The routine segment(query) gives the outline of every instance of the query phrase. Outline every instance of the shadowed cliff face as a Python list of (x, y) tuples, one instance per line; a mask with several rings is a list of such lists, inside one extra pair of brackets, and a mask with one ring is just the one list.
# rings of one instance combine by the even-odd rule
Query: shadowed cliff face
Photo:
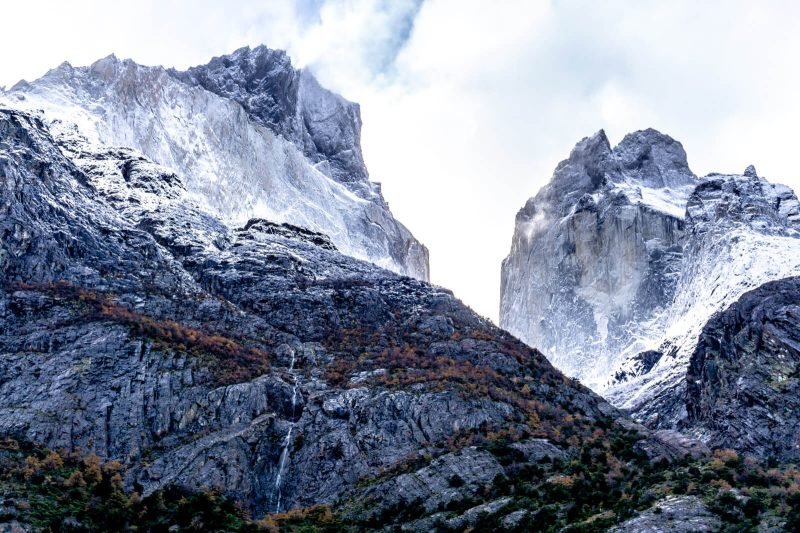
[(736, 302), (710, 320), (704, 327), (689, 363), (686, 398), (688, 419), (685, 425), (686, 430), (701, 437), (712, 445), (750, 451), (758, 455), (794, 458), (800, 456), (800, 435), (797, 417), (800, 407), (800, 396), (798, 392), (798, 373), (800, 369), (800, 278), (790, 278), (767, 283), (744, 295)]
[(328, 235), (342, 253), (418, 279), (428, 280), (428, 251), (391, 213), (378, 184), (370, 181), (360, 148), (361, 119), (358, 106), (321, 87), (310, 73), (293, 69), (287, 54), (262, 47), (245, 48), (184, 72), (144, 66), (109, 55), (88, 67), (74, 68), (66, 62), (32, 83), (20, 84), (1, 96), (12, 106), (30, 111), (42, 110), (54, 136), (69, 138), (76, 129), (96, 145), (130, 147), (181, 176), (187, 192), (209, 213), (231, 225), (243, 225), (252, 217), (290, 224)]

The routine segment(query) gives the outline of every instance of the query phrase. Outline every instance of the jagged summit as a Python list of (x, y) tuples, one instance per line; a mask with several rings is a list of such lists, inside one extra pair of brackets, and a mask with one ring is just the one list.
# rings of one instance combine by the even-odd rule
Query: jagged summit
[(542, 188), (536, 196), (528, 201), (517, 217), (523, 220), (543, 211), (566, 216), (584, 195), (613, 190), (620, 197), (633, 204), (639, 204), (680, 217), (691, 189), (698, 179), (688, 166), (686, 154), (681, 144), (670, 137), (651, 128), (627, 134), (618, 145), (612, 148), (603, 129), (578, 142), (567, 159), (558, 164), (550, 182)]
[(569, 203), (573, 197), (595, 190), (602, 185), (608, 160), (611, 155), (611, 147), (604, 130), (600, 130), (593, 135), (582, 139), (571, 151), (569, 157), (558, 165), (551, 181), (540, 193), (544, 202), (539, 203)]
[(77, 136), (94, 145), (130, 147), (184, 177), (187, 192), (197, 203), (233, 225), (242, 225), (252, 218), (264, 218), (279, 224), (288, 223), (328, 235), (339, 251), (419, 279), (428, 279), (428, 251), (391, 213), (378, 185), (370, 181), (360, 148), (361, 119), (358, 106), (321, 87), (310, 72), (293, 68), (286, 53), (261, 47), (241, 49), (184, 72), (140, 65), (129, 59), (120, 59), (112, 54), (86, 67), (60, 66), (33, 82), (16, 86), (0, 96), (9, 106), (30, 111), (42, 110), (55, 135), (65, 139)]
[(562, 371), (578, 377), (653, 427), (672, 428), (685, 423), (686, 409), (684, 403), (687, 366), (703, 327), (713, 315), (735, 303), (744, 293), (770, 281), (800, 275), (800, 205), (792, 190), (759, 177), (752, 165), (741, 175), (712, 174), (699, 180), (690, 170), (682, 144), (655, 130), (649, 129), (628, 134), (612, 149), (602, 131), (579, 142), (565, 161), (558, 165), (551, 181), (518, 213), (511, 252), (502, 265), (500, 325), (543, 351)]
[(618, 355), (630, 347), (631, 328), (650, 317), (670, 300), (676, 281), (674, 271), (680, 259), (679, 243), (683, 233), (683, 217), (687, 199), (698, 180), (689, 168), (683, 148), (677, 141), (653, 129), (627, 134), (618, 145), (612, 148), (603, 129), (577, 143), (567, 159), (558, 165), (550, 182), (528, 201), (517, 217), (511, 252), (503, 262), (501, 288), (501, 325), (527, 342), (542, 349), (562, 370), (600, 387)]
[(694, 182), (696, 178), (689, 167), (686, 153), (681, 144), (669, 136), (661, 133), (654, 129), (650, 128), (627, 134), (623, 139), (614, 149), (614, 156), (622, 172), (630, 174), (645, 186), (653, 188), (670, 188), (681, 187)]
[(283, 50), (272, 50), (262, 45), (255, 48), (243, 47), (230, 54), (214, 57), (206, 64), (192, 67), (183, 72), (170, 68), (170, 73), (190, 83), (203, 87), (216, 94), (223, 94), (240, 103), (250, 115), (264, 125), (289, 136), (294, 134), (297, 106), (297, 86), (299, 79), (288, 55)]
[(254, 48), (243, 47), (230, 54), (213, 58), (207, 65), (193, 67), (181, 73), (170, 68), (170, 73), (188, 83), (200, 86), (213, 93), (233, 100), (241, 104), (254, 121), (270, 128), (293, 142), (315, 163), (326, 162), (329, 175), (341, 183), (351, 184), (350, 188), (369, 199), (380, 195), (368, 181), (368, 175), (360, 147), (361, 120), (359, 106), (323, 88), (309, 71), (293, 69), (290, 57), (283, 51), (270, 49), (263, 45)]

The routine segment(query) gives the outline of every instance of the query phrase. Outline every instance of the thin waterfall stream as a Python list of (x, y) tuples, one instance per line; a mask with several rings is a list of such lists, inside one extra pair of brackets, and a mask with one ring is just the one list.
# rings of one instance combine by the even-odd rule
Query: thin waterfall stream
[(291, 406), (290, 427), (283, 442), (273, 494), (275, 495), (276, 502), (275, 511), (277, 513), (281, 512), (282, 494), (282, 480), (286, 469), (293, 433), (296, 423), (295, 419), (298, 390), (300, 384), (300, 380), (294, 368), (296, 359), (296, 352), (292, 348), (290, 364), (288, 370), (293, 380), (293, 386), (291, 402)]

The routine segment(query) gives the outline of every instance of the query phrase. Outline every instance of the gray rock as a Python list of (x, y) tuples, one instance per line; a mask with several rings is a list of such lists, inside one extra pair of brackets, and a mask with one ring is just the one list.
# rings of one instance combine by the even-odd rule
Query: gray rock
[[(362, 493), (361, 498), (374, 499), (382, 495), (381, 504), (371, 511), (377, 515), (385, 514), (407, 505), (420, 505), (429, 513), (445, 510), (449, 506), (475, 496), (486, 486), (490, 486), (496, 477), (504, 474), (503, 469), (490, 453), (471, 448), (466, 448), (457, 452), (446, 454), (434, 460), (427, 466), (411, 473), (403, 474), (369, 488)], [(472, 516), (477, 519), (477, 510)], [(501, 506), (509, 502), (505, 501)]]
[[(295, 226), (258, 220), (234, 227), (200, 207), (186, 191), (186, 180), (130, 150), (99, 147), (78, 136), (53, 138), (44, 122), (30, 114), (0, 108), (0, 323), (0, 434), (55, 448), (75, 449), (124, 462), (128, 488), (140, 484), (145, 494), (169, 485), (218, 489), (247, 508), (255, 517), (293, 507), (358, 502), (361, 516), (396, 510), (409, 498), (424, 498), (423, 513), (454, 502), (470, 506), (504, 469), (489, 452), (454, 445), (462, 436), (521, 426), (528, 418), (513, 396), (467, 392), (455, 382), (433, 376), (430, 383), (390, 384), (401, 370), (413, 375), (447, 353), (456, 368), (472, 368), (512, 384), (527, 383), (533, 400), (552, 403), (593, 420), (608, 414), (609, 406), (598, 397), (562, 376), (539, 354), (468, 309), (449, 292), (344, 255), (324, 236)], [(392, 360), (413, 355), (404, 368)]]
[(652, 433), (642, 432), (648, 436), (636, 444), (637, 448), (646, 454), (653, 463), (663, 459), (671, 462), (685, 458), (700, 459), (710, 457), (711, 451), (707, 445), (700, 440), (691, 438), (675, 430), (660, 430)]
[(657, 503), (650, 509), (643, 512), (610, 530), (614, 533), (694, 533), (719, 531), (722, 526), (721, 519), (710, 512), (700, 499), (694, 496), (679, 496), (668, 498)]
[(477, 522), (482, 515), (493, 515), (499, 512), (513, 500), (509, 497), (505, 497), (482, 504), (471, 508), (466, 511), (460, 516), (447, 521), (448, 527), (459, 529), (463, 529)]
[(727, 309), (716, 315), (705, 325), (689, 364), (686, 397), (688, 417), (683, 430), (702, 436), (711, 446), (730, 448), (763, 457), (774, 456), (785, 458), (800, 458), (800, 433), (796, 430), (800, 423), (800, 382), (797, 375), (800, 370), (800, 278), (790, 278), (765, 284), (753, 291), (747, 293)]
[(503, 518), (501, 522), (504, 527), (508, 529), (512, 529), (518, 526), (523, 519), (528, 515), (528, 511), (524, 510), (519, 510), (508, 514)]
[(530, 344), (539, 347), (558, 368), (590, 384), (604, 385), (622, 353), (631, 348), (631, 339), (643, 322), (653, 319), (672, 298), (682, 255), (681, 240), (684, 233), (683, 213), (686, 200), (697, 179), (687, 166), (685, 152), (678, 142), (651, 129), (630, 134), (612, 150), (603, 131), (581, 141), (573, 150), (569, 158), (558, 165), (552, 179), (517, 215), (511, 252), (502, 264), (500, 325)]
[(564, 459), (566, 456), (565, 452), (558, 448), (548, 441), (544, 439), (529, 439), (529, 440), (518, 442), (511, 444), (512, 448), (520, 451), (528, 462), (538, 462), (545, 458), (554, 459)]

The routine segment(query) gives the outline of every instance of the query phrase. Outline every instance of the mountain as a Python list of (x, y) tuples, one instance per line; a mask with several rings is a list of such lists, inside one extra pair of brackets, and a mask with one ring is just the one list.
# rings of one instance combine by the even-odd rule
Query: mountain
[(558, 368), (601, 390), (622, 354), (642, 351), (660, 326), (659, 317), (674, 295), (681, 264), (685, 202), (698, 181), (688, 166), (682, 145), (653, 129), (629, 134), (613, 150), (603, 130), (579, 142), (568, 159), (559, 164), (551, 181), (518, 212), (511, 251), (502, 266), (500, 326), (541, 349)]
[[(0, 173), (3, 179), (0, 254), (0, 433), (6, 440), (0, 450), (0, 467), (31, 445), (70, 452), (52, 452), (39, 461), (35, 452), (24, 460), (31, 475), (12, 465), (0, 470), (0, 489), (12, 503), (49, 477), (47, 464), (63, 464), (85, 456), (84, 465), (103, 464), (98, 474), (75, 467), (86, 483), (117, 475), (108, 491), (132, 490), (144, 498), (171, 498), (169, 491), (214, 488), (258, 517), (292, 508), (329, 504), (354, 524), (371, 527), (394, 522), (428, 530), (435, 519), (466, 525), (490, 512), (498, 521), (514, 510), (514, 524), (538, 516), (516, 504), (500, 480), (532, 467), (542, 483), (568, 466), (567, 456), (598, 446), (631, 463), (654, 457), (704, 456), (709, 453), (683, 441), (635, 427), (598, 396), (562, 376), (539, 354), (470, 311), (447, 291), (343, 255), (327, 236), (299, 227), (254, 218), (237, 228), (202, 210), (177, 174), (128, 148), (106, 148), (79, 138), (52, 137), (39, 116), (0, 109)], [(36, 525), (49, 516), (37, 506), (27, 516)], [(596, 439), (607, 434), (619, 439), (618, 449)], [(571, 502), (553, 493), (554, 510)], [(566, 519), (557, 512), (544, 518), (556, 524)], [(609, 503), (598, 500), (575, 516)], [(85, 494), (63, 480), (78, 500)]]
[[(797, 366), (791, 331), (800, 328), (800, 321), (773, 291), (785, 286), (776, 281), (800, 275), (800, 204), (791, 189), (765, 181), (751, 166), (741, 175), (710, 175), (698, 180), (690, 171), (681, 144), (651, 129), (627, 135), (613, 150), (602, 132), (580, 142), (567, 160), (559, 165), (551, 181), (518, 214), (511, 254), (503, 263), (501, 325), (532, 345), (540, 346), (558, 368), (591, 384), (609, 400), (652, 428), (681, 429), (711, 444), (763, 455), (794, 456), (800, 442), (793, 432), (764, 434), (768, 428), (794, 419), (774, 412), (776, 402), (791, 411), (790, 392)], [(764, 311), (763, 305), (743, 318), (756, 300), (785, 306)], [(732, 349), (746, 333), (754, 344), (746, 352)], [(783, 332), (772, 346), (769, 335), (779, 330)], [(711, 337), (723, 329), (730, 338)], [(725, 408), (725, 424), (718, 418)]]
[[(673, 429), (651, 429), (636, 423), (579, 382), (563, 375), (540, 353), (471, 311), (448, 290), (343, 253), (335, 236), (281, 220), (252, 217), (238, 223), (193, 186), (197, 178), (154, 160), (135, 145), (105, 143), (97, 132), (109, 130), (154, 144), (168, 128), (153, 124), (146, 136), (136, 126), (170, 114), (143, 105), (187, 90), (198, 98), (191, 120), (210, 122), (222, 105), (252, 119), (231, 123), (216, 145), (225, 146), (254, 128), (288, 150), (263, 156), (276, 172), (289, 172), (283, 152), (299, 165), (310, 165), (315, 152), (326, 158), (326, 179), (357, 195), (369, 195), (371, 184), (354, 176), (358, 160), (337, 149), (351, 142), (346, 129), (325, 141), (309, 120), (294, 121), (302, 101), (290, 113), (284, 100), (250, 96), (295, 78), (254, 76), (260, 82), (237, 84), (260, 60), (239, 62), (228, 57), (181, 75), (152, 68), (153, 78), (141, 81), (142, 68), (122, 61), (134, 82), (119, 83), (116, 59), (105, 61), (132, 114), (93, 116), (112, 106), (107, 84), (76, 68), (86, 91), (104, 92), (91, 112), (68, 106), (52, 91), (53, 104), (33, 89), (18, 86), (0, 109), (0, 531), (308, 531), (377, 530), (630, 531), (686, 525), (687, 529), (793, 530), (800, 526), (799, 478), (793, 463), (739, 456), (733, 450), (715, 449)], [(694, 429), (740, 401), (727, 385), (749, 353), (740, 317), (767, 316), (762, 330), (746, 329), (746, 335), (770, 340), (775, 351), (762, 357), (781, 375), (784, 350), (796, 341), (782, 325), (793, 312), (791, 285), (783, 299), (754, 296), (710, 328), (690, 370), (704, 386), (692, 391)], [(90, 121), (75, 124), (29, 108), (33, 99)], [(756, 375), (747, 385), (753, 391), (774, 385), (775, 372)], [(338, 217), (336, 200), (314, 207)], [(712, 340), (731, 337), (722, 353)], [(779, 196), (791, 217), (791, 198)], [(323, 174), (311, 172), (309, 187)]]
[(56, 137), (84, 136), (88, 142), (102, 146), (132, 148), (183, 177), (186, 190), (199, 205), (222, 220), (240, 226), (255, 216), (327, 234), (341, 252), (420, 279), (428, 279), (428, 252), (391, 213), (378, 184), (370, 182), (360, 147), (360, 107), (321, 87), (310, 72), (293, 68), (286, 53), (262, 47), (245, 48), (186, 71), (144, 66), (111, 55), (83, 68), (64, 63), (32, 83), (22, 81), (0, 96), (9, 106), (30, 111), (43, 110), (43, 117)]

